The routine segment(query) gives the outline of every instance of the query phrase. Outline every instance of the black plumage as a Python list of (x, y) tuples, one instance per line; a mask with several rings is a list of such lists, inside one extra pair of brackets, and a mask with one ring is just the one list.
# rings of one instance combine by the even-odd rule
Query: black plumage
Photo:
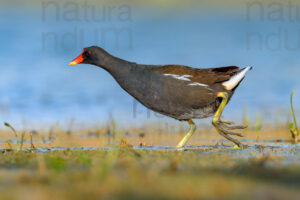
[(250, 68), (241, 68), (234, 66), (215, 68), (205, 68), (199, 69), (178, 65), (148, 65), (138, 64), (117, 58), (111, 55), (99, 47), (93, 46), (84, 49), (82, 53), (70, 65), (81, 63), (92, 64), (102, 68), (109, 72), (123, 89), (127, 92), (143, 105), (152, 110), (179, 120), (188, 120), (198, 118), (205, 118), (214, 115), (223, 99), (217, 96), (219, 92), (226, 92), (229, 100), (242, 79)]

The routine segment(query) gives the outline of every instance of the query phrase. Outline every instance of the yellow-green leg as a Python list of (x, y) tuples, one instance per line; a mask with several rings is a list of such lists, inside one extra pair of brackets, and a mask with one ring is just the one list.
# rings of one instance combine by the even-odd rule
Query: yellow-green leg
[(225, 92), (219, 92), (216, 96), (222, 98), (222, 100), (212, 120), (212, 123), (216, 129), (218, 133), (230, 141), (236, 144), (237, 146), (242, 147), (244, 146), (237, 140), (229, 136), (230, 135), (234, 135), (238, 136), (243, 137), (240, 133), (237, 133), (231, 132), (225, 129), (242, 129), (247, 127), (239, 126), (229, 126), (225, 124), (232, 124), (234, 123), (225, 120), (221, 120), (220, 118), (225, 107), (228, 101), (228, 94)]
[(194, 122), (190, 119), (188, 120), (189, 126), (189, 130), (182, 140), (178, 143), (176, 147), (178, 148), (182, 148), (187, 142), (193, 134), (195, 132), (196, 128), (196, 126)]

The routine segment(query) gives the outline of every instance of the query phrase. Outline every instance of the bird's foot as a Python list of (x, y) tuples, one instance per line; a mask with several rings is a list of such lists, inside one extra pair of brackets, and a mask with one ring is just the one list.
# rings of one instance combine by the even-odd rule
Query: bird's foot
[(247, 145), (243, 145), (243, 143), (241, 147), (240, 147), (235, 144), (232, 149), (237, 150), (239, 150), (247, 148)]
[(176, 150), (180, 152), (185, 151), (185, 148), (183, 147), (176, 147)]
[(225, 124), (231, 125), (236, 124), (234, 122), (226, 120), (220, 119), (220, 123), (221, 122)]
[(196, 128), (196, 126), (194, 122), (190, 119), (189, 121), (188, 119), (189, 126), (189, 130), (182, 140), (177, 144), (176, 148), (179, 150), (183, 150), (184, 148), (184, 146), (193, 134), (195, 132)]
[(246, 137), (239, 133), (233, 132), (230, 130), (237, 129), (244, 129), (247, 127), (243, 126), (230, 126), (227, 124), (233, 124), (233, 122), (231, 122), (223, 120), (217, 120), (212, 122), (215, 128), (217, 129), (218, 133), (230, 141), (236, 144), (238, 147), (243, 148), (248, 147), (244, 145), (239, 141), (234, 138), (233, 138), (229, 135), (231, 135), (242, 137)]
[(247, 127), (241, 126), (233, 126), (234, 123), (226, 120), (221, 120), (221, 117), (223, 110), (227, 103), (229, 98), (228, 97), (228, 93), (226, 92), (219, 92), (217, 95), (218, 98), (222, 98), (222, 100), (212, 120), (212, 123), (217, 130), (220, 135), (221, 135), (230, 141), (234, 143), (239, 147), (241, 148), (245, 147), (244, 145), (234, 138), (233, 139), (230, 135), (238, 136), (240, 137), (244, 137), (242, 134), (233, 132), (230, 130), (239, 129), (243, 129)]
[(220, 119), (218, 123), (226, 129), (230, 130), (241, 129), (246, 129), (247, 127), (248, 126), (241, 125), (237, 125), (233, 126), (233, 124), (235, 124), (234, 122)]
[(248, 127), (239, 125), (233, 126), (229, 126), (227, 122), (228, 121), (224, 122), (224, 120), (220, 120), (218, 121), (217, 121), (213, 123), (217, 129), (219, 129), (225, 133), (226, 134), (233, 135), (241, 137), (245, 137), (243, 135), (239, 133), (233, 132), (230, 130), (240, 129), (244, 129)]

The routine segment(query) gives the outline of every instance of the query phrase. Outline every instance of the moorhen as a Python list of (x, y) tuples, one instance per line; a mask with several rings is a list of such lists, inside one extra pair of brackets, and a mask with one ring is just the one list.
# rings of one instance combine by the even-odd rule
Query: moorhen
[(231, 132), (234, 129), (242, 129), (247, 127), (241, 126), (233, 126), (233, 122), (220, 119), (223, 110), (233, 94), (235, 90), (247, 73), (253, 67), (240, 68), (236, 66), (231, 66), (216, 68), (206, 68), (198, 69), (180, 65), (145, 65), (127, 61), (113, 56), (101, 48), (96, 46), (84, 48), (80, 55), (72, 61), (69, 65), (81, 64), (90, 64), (95, 65), (104, 69), (110, 73), (122, 88), (135, 98), (135, 99), (148, 108), (154, 111), (179, 120), (186, 120), (189, 124), (189, 131), (182, 140), (178, 143), (177, 147), (182, 148), (195, 131), (196, 127), (192, 119), (204, 118), (213, 116), (212, 123), (217, 132), (240, 147), (244, 146), (238, 141), (230, 136), (233, 135), (243, 137), (240, 133)]

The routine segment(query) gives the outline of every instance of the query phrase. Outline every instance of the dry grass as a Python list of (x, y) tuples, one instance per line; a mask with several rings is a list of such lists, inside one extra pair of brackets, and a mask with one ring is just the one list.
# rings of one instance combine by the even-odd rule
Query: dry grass
[[(162, 125), (152, 124), (139, 128), (133, 127), (125, 129), (119, 128), (112, 133), (110, 126), (105, 126), (92, 129), (82, 130), (52, 130), (33, 130), (22, 131), (17, 131), (19, 141), (24, 133), (24, 140), (23, 147), (27, 148), (31, 146), (30, 141), (32, 135), (34, 145), (38, 147), (50, 148), (57, 147), (114, 147), (120, 144), (121, 140), (125, 140), (129, 144), (136, 146), (167, 146), (174, 147), (184, 135), (188, 127), (185, 126), (174, 132), (163, 130)], [(257, 144), (262, 144), (266, 142), (284, 142), (288, 143), (293, 141), (289, 130), (288, 124), (284, 124), (279, 126), (274, 127), (270, 125), (265, 125), (261, 128), (251, 127), (245, 130), (241, 131), (245, 137), (240, 139), (248, 140), (243, 142), (250, 145)], [(232, 144), (219, 135), (212, 126), (208, 128), (198, 128), (188, 144), (194, 146), (222, 144), (227, 145), (232, 145)], [(10, 143), (13, 147), (17, 148), (19, 144), (13, 132), (7, 128), (0, 130), (0, 141), (4, 144), (0, 144), (0, 148), (5, 148), (6, 144), (5, 141), (14, 141)]]

